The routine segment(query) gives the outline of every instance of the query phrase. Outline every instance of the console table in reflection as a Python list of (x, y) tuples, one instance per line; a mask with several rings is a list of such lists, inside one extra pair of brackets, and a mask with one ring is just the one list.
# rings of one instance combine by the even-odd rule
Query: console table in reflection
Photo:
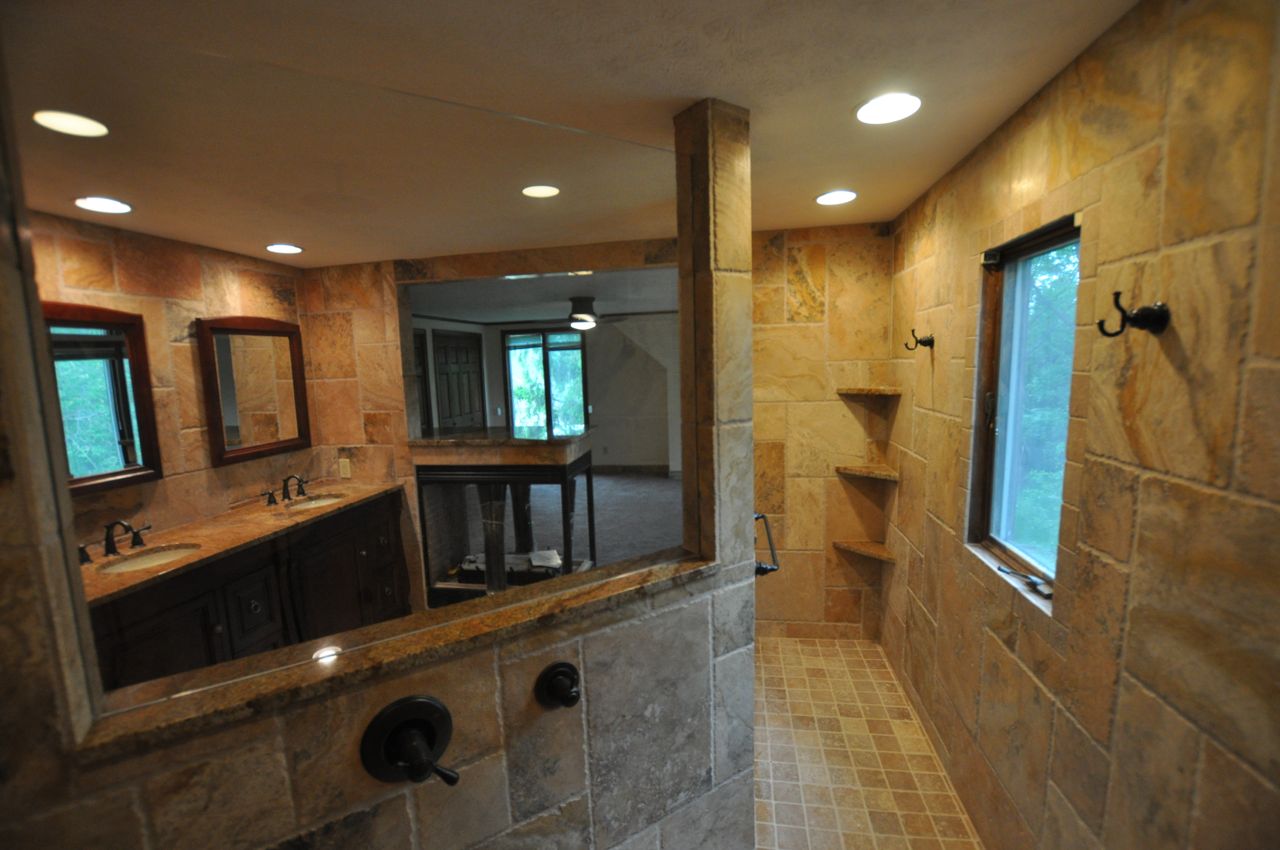
[(532, 552), (534, 548), (531, 487), (536, 484), (551, 484), (560, 486), (563, 547), (561, 573), (573, 571), (575, 502), (578, 476), (585, 476), (589, 556), (593, 563), (597, 560), (594, 514), (593, 478), (588, 435), (542, 440), (512, 438), (503, 428), (454, 432), (438, 432), (424, 438), (410, 441), (418, 488), (421, 527), (428, 570), (432, 570), (431, 553), (440, 549), (432, 544), (427, 498), (434, 485), (476, 485), (479, 500), (485, 559), (485, 590), (491, 593), (506, 589), (508, 582), (505, 542), (507, 490), (511, 490), (513, 511), (512, 524), (517, 552)]

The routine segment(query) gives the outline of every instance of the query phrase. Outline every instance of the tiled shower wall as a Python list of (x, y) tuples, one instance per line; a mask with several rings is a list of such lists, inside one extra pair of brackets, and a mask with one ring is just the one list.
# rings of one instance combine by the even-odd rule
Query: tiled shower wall
[[(984, 841), (989, 848), (1263, 848), (1280, 837), (1280, 623), (1275, 616), (1280, 525), (1280, 359), (1280, 143), (1276, 4), (1268, 0), (1144, 0), (894, 223), (892, 341), (898, 344), (912, 327), (937, 335), (937, 347), (910, 354), (890, 346), (899, 383), (909, 389), (891, 437), (904, 479), (889, 538), (898, 564), (885, 572), (884, 647), (931, 732)], [(1081, 282), (1058, 580), (1051, 613), (1028, 600), (965, 546), (981, 251), (1076, 211), (1082, 215)], [(1173, 325), (1161, 338), (1133, 330), (1116, 339), (1102, 339), (1092, 323), (1115, 314), (1109, 302), (1115, 289), (1133, 307), (1162, 299), (1172, 307)]]
[[(96, 539), (105, 523), (118, 518), (142, 518), (158, 530), (223, 512), (295, 472), (310, 478), (335, 477), (339, 456), (352, 459), (353, 479), (363, 483), (410, 478), (398, 328), (398, 301), (389, 263), (328, 268), (305, 271), (241, 255), (33, 212), (32, 244), (41, 299), (93, 305), (144, 316), (164, 479), (75, 498), (76, 533), (83, 540)], [(212, 468), (193, 319), (244, 315), (302, 324), (313, 448), (217, 468)]]
[[(782, 569), (758, 582), (757, 608), (762, 633), (805, 637), (876, 638), (880, 621), (880, 561), (833, 551), (832, 539), (885, 540), (887, 508), (896, 494), (893, 483), (873, 480), (850, 481), (835, 474), (835, 466), (885, 463), (890, 424), (898, 403), (881, 399), (865, 404), (840, 398), (837, 388), (891, 382), (891, 270), (893, 241), (886, 230), (859, 225), (755, 233), (753, 248), (753, 384), (756, 511), (768, 515)], [(769, 560), (763, 525), (757, 527), (757, 557)]]

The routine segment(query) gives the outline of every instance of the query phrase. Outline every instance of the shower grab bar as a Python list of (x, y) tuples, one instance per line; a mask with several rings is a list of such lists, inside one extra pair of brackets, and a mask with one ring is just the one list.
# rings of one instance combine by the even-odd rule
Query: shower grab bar
[(754, 522), (763, 521), (771, 558), (771, 562), (768, 563), (757, 560), (755, 564), (755, 573), (757, 576), (766, 575), (779, 570), (778, 557), (772, 536), (768, 517), (762, 513), (754, 513)]

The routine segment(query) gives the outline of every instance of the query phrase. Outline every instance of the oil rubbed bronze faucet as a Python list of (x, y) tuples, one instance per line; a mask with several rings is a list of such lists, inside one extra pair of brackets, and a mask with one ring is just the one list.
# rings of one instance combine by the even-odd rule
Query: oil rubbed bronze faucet
[(282, 482), (282, 500), (291, 500), (293, 497), (290, 492), (289, 485), (291, 480), (297, 482), (296, 496), (305, 497), (306, 493), (304, 485), (307, 483), (300, 475), (288, 475)]
[(136, 548), (146, 546), (142, 536), (142, 532), (150, 530), (152, 526), (148, 524), (135, 529), (126, 521), (118, 520), (105, 525), (104, 548), (104, 556), (113, 556), (119, 554), (115, 538), (114, 531), (117, 527), (131, 534), (130, 548)]

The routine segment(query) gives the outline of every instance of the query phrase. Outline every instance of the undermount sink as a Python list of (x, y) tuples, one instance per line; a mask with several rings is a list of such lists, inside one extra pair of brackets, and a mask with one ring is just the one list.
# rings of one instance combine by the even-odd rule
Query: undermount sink
[(120, 557), (114, 562), (99, 568), (101, 572), (111, 574), (154, 568), (186, 557), (201, 548), (196, 544), (171, 544), (148, 548), (144, 551), (131, 552)]
[(296, 497), (286, 504), (287, 510), (303, 510), (314, 509), (334, 504), (343, 500), (345, 496), (338, 494), (323, 493), (301, 497)]

